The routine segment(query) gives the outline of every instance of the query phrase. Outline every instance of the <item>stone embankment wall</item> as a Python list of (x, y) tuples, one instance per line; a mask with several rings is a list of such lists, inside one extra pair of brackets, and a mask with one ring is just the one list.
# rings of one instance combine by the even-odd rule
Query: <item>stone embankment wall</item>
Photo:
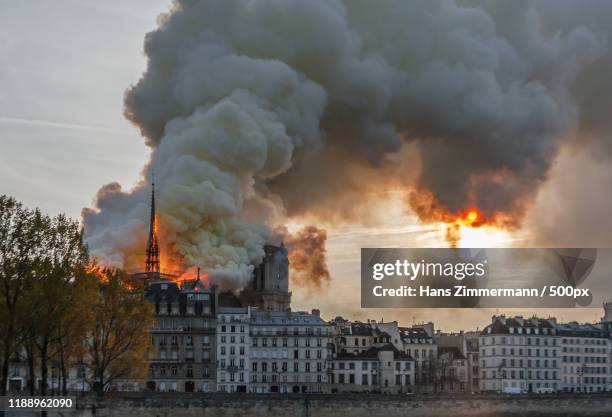
[[(79, 400), (78, 409), (70, 412), (49, 412), (48, 417), (237, 417), (385, 417), (514, 417), (523, 416), (536, 417), (540, 416), (561, 417), (612, 417), (612, 395), (584, 396), (545, 396), (539, 397), (517, 396), (480, 396), (452, 397), (444, 396), (426, 397), (365, 395), (291, 396), (287, 397), (259, 395), (214, 395), (155, 394), (124, 396), (97, 401), (89, 398)], [(7, 417), (23, 417), (35, 415), (30, 413), (7, 413)]]

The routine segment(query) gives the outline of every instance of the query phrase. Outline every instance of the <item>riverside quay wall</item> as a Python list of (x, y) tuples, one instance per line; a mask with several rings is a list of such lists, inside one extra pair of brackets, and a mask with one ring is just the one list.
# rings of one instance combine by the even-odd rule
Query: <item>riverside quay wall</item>
[[(336, 417), (340, 416), (363, 417), (381, 416), (388, 417), (488, 417), (543, 416), (565, 417), (576, 416), (584, 417), (597, 416), (612, 416), (612, 394), (586, 395), (504, 396), (493, 395), (461, 396), (360, 395), (354, 394), (330, 395), (295, 395), (289, 396), (222, 394), (193, 395), (169, 394), (153, 394), (140, 396), (110, 396), (102, 401), (89, 398), (78, 399), (76, 410), (58, 412), (52, 411), (47, 413), (48, 417), (239, 417)], [(5, 417), (37, 416), (41, 413), (23, 412), (6, 412)]]

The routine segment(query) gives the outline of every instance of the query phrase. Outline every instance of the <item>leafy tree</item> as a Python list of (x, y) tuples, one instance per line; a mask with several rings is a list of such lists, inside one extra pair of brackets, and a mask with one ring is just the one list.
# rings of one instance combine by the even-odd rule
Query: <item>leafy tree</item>
[(39, 271), (43, 256), (42, 255), (45, 229), (44, 225), (45, 219), (39, 210), (28, 210), (13, 198), (3, 195), (0, 198), (0, 370), (0, 395), (5, 395), (8, 382), (8, 372), (11, 356), (17, 353), (23, 341), (23, 334), (20, 322), (29, 307), (24, 301), (26, 290)]
[(58, 366), (60, 371), (62, 395), (67, 395), (67, 384), (68, 372), (71, 366), (78, 364), (79, 368), (84, 368), (84, 357), (86, 353), (86, 346), (85, 339), (87, 335), (88, 328), (94, 323), (94, 318), (90, 307), (95, 300), (98, 288), (96, 280), (91, 279), (87, 274), (79, 279), (76, 279), (69, 288), (69, 292), (67, 295), (67, 302), (70, 306), (61, 320), (57, 329), (57, 337), (54, 343)]
[[(33, 300), (31, 304), (33, 310), (37, 311), (37, 319), (32, 322), (35, 336), (34, 341), (39, 357), (42, 383), (40, 391), (40, 395), (46, 395), (49, 363), (51, 357), (59, 357), (57, 361), (60, 365), (60, 369), (65, 373), (67, 368), (65, 355), (64, 344), (60, 343), (61, 337), (67, 330), (68, 319), (80, 302), (73, 297), (75, 287), (84, 275), (88, 261), (87, 249), (83, 244), (79, 224), (63, 215), (59, 215), (53, 218), (45, 217), (43, 222), (44, 228), (44, 236), (42, 252), (42, 262), (30, 289), (29, 294)], [(67, 375), (64, 374), (62, 379), (65, 385)]]
[(86, 338), (86, 362), (92, 376), (91, 384), (99, 396), (109, 389), (113, 382), (123, 379), (139, 379), (145, 376), (147, 369), (146, 359), (150, 345), (150, 331), (153, 321), (152, 307), (144, 295), (143, 289), (136, 285), (125, 272), (117, 269), (95, 269), (93, 275), (99, 280), (97, 293), (95, 299), (90, 307), (92, 314), (93, 324), (88, 330)]
[(142, 377), (146, 371), (146, 355), (150, 338), (149, 334), (153, 319), (151, 306), (144, 296), (144, 289), (136, 285), (125, 272), (115, 269), (102, 269), (89, 263), (87, 247), (83, 244), (79, 224), (63, 215), (52, 217), (43, 214), (37, 209), (31, 211), (11, 197), (0, 195), (0, 395), (5, 395), (7, 386), (9, 363), (15, 354), (25, 353), (29, 370), (28, 384), (31, 393), (35, 393), (36, 367), (40, 370), (40, 395), (47, 395), (48, 368), (54, 363), (60, 371), (62, 393), (67, 392), (67, 372), (77, 360), (89, 368), (92, 378), (88, 382), (101, 395), (116, 380)]

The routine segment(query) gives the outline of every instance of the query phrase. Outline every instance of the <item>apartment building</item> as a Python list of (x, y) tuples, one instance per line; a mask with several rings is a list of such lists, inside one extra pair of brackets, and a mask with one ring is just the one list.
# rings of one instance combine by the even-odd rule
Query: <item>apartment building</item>
[(330, 380), (331, 392), (341, 392), (345, 391), (354, 392), (361, 391), (391, 393), (413, 392), (414, 386), (413, 360), (403, 352), (398, 350), (391, 343), (378, 347), (371, 347), (366, 350), (354, 351), (343, 350), (335, 354), (330, 363)]
[(215, 345), (217, 296), (215, 287), (208, 288), (198, 279), (181, 283), (166, 281), (150, 282), (145, 295), (154, 306), (154, 323), (151, 333), (152, 350), (149, 358), (150, 366), (146, 389), (153, 391), (207, 392), (216, 390), (215, 360)]
[(468, 360), (457, 346), (448, 346), (442, 347), (438, 346), (438, 357), (435, 366), (435, 392), (463, 393), (468, 391)]
[(399, 328), (400, 337), (406, 354), (414, 359), (415, 386), (418, 392), (433, 392), (434, 388), (435, 372), (435, 363), (438, 355), (437, 350), (437, 346), (434, 340), (433, 335), (434, 330), (433, 323), (425, 323), (425, 324)]
[(479, 332), (474, 331), (465, 333), (465, 338), (466, 348), (465, 355), (468, 361), (468, 390), (473, 393), (480, 391), (479, 352), (478, 338)]
[(327, 362), (331, 340), (331, 332), (326, 322), (322, 320), (318, 309), (311, 312), (269, 311), (252, 310), (250, 321), (250, 349), (251, 377), (249, 392), (262, 393), (276, 392), (285, 393), (296, 393), (325, 392), (328, 384)]
[(561, 339), (561, 390), (568, 392), (602, 392), (609, 389), (610, 359), (611, 354), (609, 333), (600, 326), (589, 324), (579, 324), (575, 322), (557, 325), (558, 333)]
[(527, 320), (520, 316), (510, 317), (503, 316), (493, 316), (491, 325), (486, 326), (479, 336), (480, 358), (480, 390), (485, 391), (490, 391), (514, 393), (527, 392), (543, 393), (554, 392), (560, 389), (561, 365), (561, 339), (558, 333), (554, 319), (542, 319), (534, 317)]
[[(381, 346), (388, 343), (392, 344), (396, 349), (413, 359), (413, 368), (415, 389), (419, 392), (431, 392), (434, 390), (435, 368), (437, 357), (437, 345), (434, 339), (434, 326), (432, 322), (416, 324), (411, 327), (403, 327), (399, 326), (397, 321), (387, 322), (371, 320), (365, 326), (370, 328), (372, 333), (371, 340), (372, 346)], [(349, 339), (347, 337), (347, 351), (354, 350)], [(360, 332), (367, 332), (367, 329)]]
[(217, 391), (226, 392), (249, 392), (250, 374), (250, 339), (251, 307), (219, 307), (217, 318), (217, 343), (216, 347), (217, 365)]
[(332, 333), (334, 348), (334, 352), (347, 352), (355, 354), (367, 351), (374, 346), (382, 346), (391, 343), (391, 336), (388, 332), (377, 327), (378, 323), (372, 321), (367, 323), (359, 322), (350, 322), (341, 318), (337, 318), (330, 323)]

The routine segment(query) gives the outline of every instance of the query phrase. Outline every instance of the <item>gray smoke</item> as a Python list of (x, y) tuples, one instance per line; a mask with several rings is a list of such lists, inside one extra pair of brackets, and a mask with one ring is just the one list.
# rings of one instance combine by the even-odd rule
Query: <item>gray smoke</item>
[[(442, 211), (458, 212), (476, 204), (488, 217), (518, 218), (544, 181), (560, 146), (576, 137), (576, 132), (600, 132), (611, 122), (597, 106), (611, 102), (609, 91), (593, 91), (593, 79), (607, 79), (609, 71), (608, 32), (612, 24), (612, 2), (541, 1), (485, 2), (462, 1), (270, 0), (200, 1), (176, 0), (171, 11), (160, 18), (159, 28), (146, 35), (145, 48), (149, 64), (141, 79), (125, 93), (125, 114), (141, 131), (153, 153), (143, 175), (148, 179), (155, 170), (164, 238), (185, 264), (242, 270), (260, 258), (271, 225), (284, 217), (333, 209), (340, 210), (363, 203), (362, 190), (373, 185), (400, 184), (408, 193), (427, 192)], [(83, 212), (87, 239), (95, 255), (116, 263), (126, 261), (125, 255), (146, 220), (147, 189), (143, 186), (126, 192), (109, 185), (99, 192), (96, 208)], [(415, 181), (401, 162), (408, 145), (417, 155), (421, 170)], [(422, 209), (418, 213), (425, 221), (435, 216)]]

